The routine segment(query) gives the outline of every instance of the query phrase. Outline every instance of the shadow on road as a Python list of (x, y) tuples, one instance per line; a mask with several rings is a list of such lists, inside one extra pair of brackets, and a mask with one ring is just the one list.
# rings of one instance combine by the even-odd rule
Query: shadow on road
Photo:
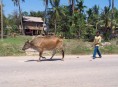
[[(43, 59), (41, 60), (40, 61), (63, 61), (60, 59)], [(28, 60), (24, 62), (40, 62), (38, 61), (40, 60)]]

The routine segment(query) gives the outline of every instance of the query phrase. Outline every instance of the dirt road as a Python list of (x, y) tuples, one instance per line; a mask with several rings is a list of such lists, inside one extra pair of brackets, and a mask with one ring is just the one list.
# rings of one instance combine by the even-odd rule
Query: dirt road
[(61, 61), (59, 57), (61, 56), (55, 56), (55, 59), (51, 60), (53, 61), (48, 60), (44, 60), (40, 62), (37, 62), (38, 56), (33, 56), (15, 57), (0, 57), (0, 87), (118, 87), (118, 55), (103, 55), (103, 57), (102, 59), (98, 58), (94, 60), (92, 60), (91, 55), (88, 55), (84, 56), (75, 56), (66, 56), (64, 61)]

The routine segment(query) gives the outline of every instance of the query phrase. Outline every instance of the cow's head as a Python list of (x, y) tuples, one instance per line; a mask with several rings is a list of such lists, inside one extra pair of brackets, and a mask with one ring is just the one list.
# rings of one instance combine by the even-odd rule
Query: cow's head
[(26, 41), (22, 49), (22, 50), (26, 51), (25, 50), (31, 47), (31, 45), (28, 39), (27, 43)]

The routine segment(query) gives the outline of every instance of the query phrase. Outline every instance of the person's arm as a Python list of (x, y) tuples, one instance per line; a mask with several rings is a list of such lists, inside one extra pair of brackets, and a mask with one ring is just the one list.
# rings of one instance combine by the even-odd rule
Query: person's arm
[(94, 36), (93, 46), (95, 46), (95, 38)]

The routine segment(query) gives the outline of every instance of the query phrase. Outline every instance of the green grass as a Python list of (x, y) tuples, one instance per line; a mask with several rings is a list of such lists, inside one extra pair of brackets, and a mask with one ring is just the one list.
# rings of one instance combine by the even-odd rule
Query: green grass
[[(93, 53), (93, 49), (95, 48), (92, 47), (92, 43), (90, 42), (85, 42), (81, 40), (66, 40), (64, 41), (65, 43), (65, 48), (66, 54), (92, 54)], [(118, 45), (116, 45), (116, 43), (118, 40), (118, 39), (114, 39), (116, 40), (112, 40), (110, 41), (111, 45), (109, 46), (100, 47), (100, 49), (103, 55), (104, 54), (118, 54)]]
[[(27, 39), (30, 40), (33, 38), (30, 36), (18, 36), (14, 38), (11, 37), (7, 38), (2, 41), (0, 39), (0, 56), (18, 56), (25, 55), (24, 51), (21, 50), (24, 44), (27, 40)], [(86, 42), (82, 40), (72, 39), (65, 39), (64, 42), (65, 52), (67, 55), (70, 54), (74, 55), (77, 54), (82, 54), (80, 55), (84, 54), (82, 55), (87, 54), (91, 54), (93, 53), (93, 49), (92, 44), (91, 42)], [(118, 41), (118, 39), (110, 41), (112, 45), (110, 46), (100, 47), (100, 49), (103, 55), (104, 54), (118, 54), (118, 45), (116, 45), (116, 41)]]
[(24, 55), (24, 52), (21, 50), (24, 43), (27, 39), (31, 39), (31, 37), (19, 36), (18, 36), (14, 38), (11, 37), (7, 38), (2, 41), (0, 41), (0, 56), (13, 56)]
[(110, 46), (108, 46), (101, 48), (102, 53), (105, 54), (118, 54), (118, 46), (112, 45)]
[(65, 42), (65, 48), (66, 54), (90, 54), (92, 51), (91, 43), (89, 42), (85, 42), (81, 40), (73, 39), (69, 39), (71, 40), (67, 40), (63, 41)]

